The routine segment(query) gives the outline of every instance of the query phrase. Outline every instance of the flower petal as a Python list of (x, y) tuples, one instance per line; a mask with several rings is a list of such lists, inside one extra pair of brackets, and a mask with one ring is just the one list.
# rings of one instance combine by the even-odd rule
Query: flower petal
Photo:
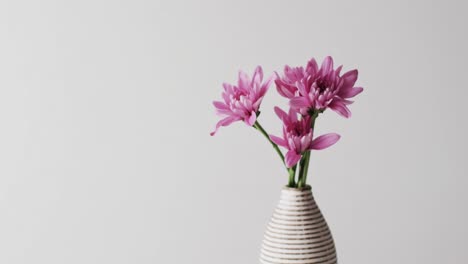
[(299, 120), (298, 119), (297, 117), (298, 111), (293, 108), (290, 108), (288, 112), (288, 116), (291, 123), (292, 122)]
[(331, 109), (339, 114), (344, 117), (347, 118), (351, 117), (351, 112), (343, 102), (339, 100), (334, 100), (329, 104), (329, 108), (331, 108)]
[(340, 91), (338, 94), (340, 97), (345, 98), (351, 98), (357, 95), (363, 91), (363, 88), (361, 87), (354, 87), (356, 88), (351, 88), (344, 90)]
[(218, 129), (222, 126), (227, 126), (236, 121), (241, 120), (238, 118), (233, 116), (229, 116), (219, 121), (216, 125), (216, 127), (214, 131), (209, 134), (212, 136), (213, 136), (217, 133)]
[(275, 75), (272, 75), (267, 79), (265, 83), (262, 84), (260, 90), (258, 94), (259, 97), (263, 97), (265, 95), (269, 88), (272, 82), (276, 80)]
[(228, 83), (224, 83), (222, 84), (224, 89), (226, 93), (232, 93), (233, 89), (232, 85)]
[(344, 99), (339, 100), (345, 105), (349, 105), (354, 103), (355, 102), (350, 100)]
[(276, 144), (283, 147), (287, 147), (288, 145), (286, 141), (282, 138), (272, 135), (269, 135), (269, 137), (271, 140), (272, 141)]
[(327, 56), (324, 60), (321, 66), (321, 69), (320, 69), (322, 76), (324, 76), (328, 74), (329, 72), (333, 70), (333, 60), (331, 56)]
[(308, 101), (307, 98), (303, 97), (293, 97), (295, 98), (291, 98), (289, 103), (291, 107), (293, 107), (297, 109), (302, 108), (308, 108), (310, 106)]
[(256, 117), (257, 117), (255, 112), (253, 111), (252, 111), (249, 117), (247, 118), (249, 119), (244, 120), (247, 125), (252, 126), (253, 126), (256, 121)]
[(255, 70), (252, 78), (251, 85), (253, 88), (254, 84), (257, 84), (259, 87), (263, 78), (263, 71), (261, 66), (257, 66)]
[(230, 110), (230, 109), (225, 103), (218, 101), (213, 101), (213, 105), (216, 106), (214, 107), (220, 110)]
[(335, 133), (330, 133), (318, 137), (312, 141), (311, 148), (311, 149), (320, 150), (327, 148), (331, 146), (337, 142), (340, 138), (340, 135), (339, 135)]
[(295, 92), (298, 89), (292, 86), (288, 85), (282, 81), (277, 77), (275, 81), (276, 86), (278, 93), (282, 96), (286, 98), (290, 98), (294, 97)]
[(301, 155), (297, 154), (296, 151), (292, 150), (289, 150), (286, 155), (285, 158), (285, 163), (288, 168), (290, 168), (297, 164), (300, 159), (301, 159)]
[(307, 63), (306, 70), (310, 75), (314, 75), (316, 74), (318, 70), (318, 66), (316, 61), (315, 58), (313, 58)]
[(248, 91), (249, 85), (249, 78), (248, 74), (242, 71), (239, 71), (238, 82), (238, 88), (242, 90)]
[(344, 91), (352, 88), (357, 80), (358, 76), (358, 70), (356, 69), (352, 70), (351, 70), (342, 75), (341, 80), (342, 78), (343, 82), (341, 89)]
[(276, 106), (274, 107), (274, 111), (279, 118), (284, 122), (284, 120), (287, 120), (287, 116), (286, 112), (285, 112), (280, 108)]
[(301, 146), (301, 150), (302, 152), (307, 150), (309, 149), (311, 145), (311, 141), (312, 137), (311, 138), (311, 133), (302, 137), (301, 138), (300, 142)]
[(343, 65), (341, 65), (335, 70), (335, 74), (339, 76), (340, 73), (342, 69)]
[(310, 85), (309, 87), (308, 81), (307, 79), (303, 79), (296, 82), (297, 91), (298, 90), (300, 95), (303, 96), (308, 94), (310, 90)]

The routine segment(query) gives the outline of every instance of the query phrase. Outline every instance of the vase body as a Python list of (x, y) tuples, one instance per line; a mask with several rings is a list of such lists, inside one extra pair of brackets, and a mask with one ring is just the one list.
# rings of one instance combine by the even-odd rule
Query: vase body
[(330, 230), (320, 210), (315, 201), (310, 187), (299, 189), (284, 187), (281, 192), (280, 200), (266, 229), (261, 249), (260, 263), (265, 264), (337, 264), (337, 256), (333, 238)]

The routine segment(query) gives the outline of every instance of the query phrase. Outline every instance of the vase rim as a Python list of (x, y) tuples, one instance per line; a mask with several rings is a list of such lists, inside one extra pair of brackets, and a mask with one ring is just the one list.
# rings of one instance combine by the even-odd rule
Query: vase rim
[(295, 187), (291, 187), (285, 186), (284, 185), (283, 190), (294, 191), (299, 191), (299, 192), (311, 190), (311, 186), (309, 185), (305, 185), (307, 186), (299, 188)]

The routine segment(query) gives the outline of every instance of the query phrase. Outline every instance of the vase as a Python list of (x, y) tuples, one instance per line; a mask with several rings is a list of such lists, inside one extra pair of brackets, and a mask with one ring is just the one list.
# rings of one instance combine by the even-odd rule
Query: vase
[(260, 259), (260, 263), (265, 264), (329, 264), (337, 263), (337, 256), (333, 238), (330, 230), (321, 212), (314, 199), (310, 186), (303, 188), (292, 188), (284, 187), (281, 192), (280, 200), (266, 229), (261, 249)]

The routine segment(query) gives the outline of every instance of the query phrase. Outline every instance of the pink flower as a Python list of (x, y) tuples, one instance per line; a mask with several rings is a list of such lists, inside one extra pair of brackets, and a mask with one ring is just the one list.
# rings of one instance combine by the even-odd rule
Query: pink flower
[(263, 79), (263, 72), (261, 66), (258, 66), (255, 71), (251, 80), (247, 74), (241, 71), (239, 73), (238, 84), (237, 86), (225, 83), (223, 84), (224, 92), (222, 93), (223, 101), (215, 101), (213, 102), (218, 114), (224, 117), (223, 119), (218, 122), (215, 129), (211, 134), (213, 136), (221, 126), (227, 126), (236, 121), (244, 121), (248, 126), (253, 126), (256, 120), (260, 105), (264, 96), (273, 80), (273, 76), (269, 78), (266, 82), (262, 83)]
[(322, 111), (328, 108), (333, 110), (342, 116), (347, 118), (351, 116), (351, 113), (347, 106), (354, 101), (347, 100), (357, 95), (364, 90), (360, 87), (353, 87), (358, 77), (358, 72), (356, 69), (347, 72), (342, 75), (339, 74), (343, 66), (339, 66), (336, 70), (333, 67), (333, 59), (329, 56), (327, 56), (319, 69), (314, 57), (309, 61), (305, 69), (302, 67), (293, 68), (285, 66), (283, 78), (279, 76), (275, 81), (279, 94), (290, 99), (290, 106), (298, 110), (301, 114), (306, 115), (312, 111)]
[(294, 108), (290, 108), (289, 113), (286, 113), (278, 107), (275, 107), (275, 112), (283, 122), (283, 137), (281, 138), (270, 134), (270, 139), (276, 144), (285, 148), (288, 150), (285, 157), (285, 163), (288, 168), (290, 168), (297, 164), (301, 157), (306, 151), (314, 149), (319, 150), (324, 149), (334, 144), (339, 140), (340, 136), (334, 133), (326, 134), (313, 139), (313, 130), (311, 127), (311, 116), (304, 116), (300, 119), (298, 119), (298, 113)]

